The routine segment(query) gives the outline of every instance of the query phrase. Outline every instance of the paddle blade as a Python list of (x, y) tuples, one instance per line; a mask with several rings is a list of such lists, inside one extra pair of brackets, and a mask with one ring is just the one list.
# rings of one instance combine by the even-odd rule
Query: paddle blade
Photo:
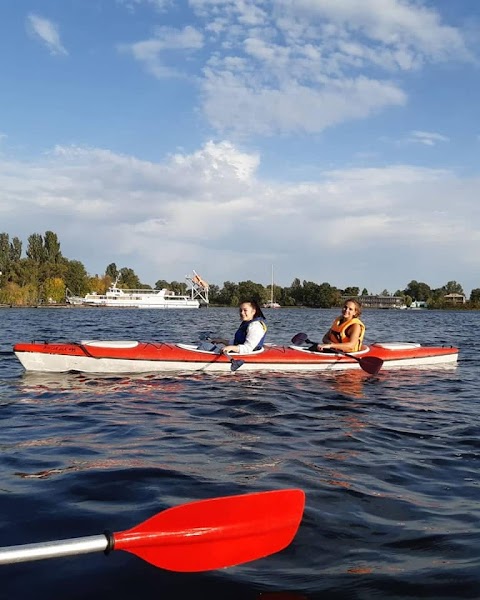
[(304, 511), (305, 497), (303, 490), (291, 489), (217, 498), (190, 503), (168, 509), (129, 530), (114, 534), (114, 549), (129, 551), (158, 567), (172, 571), (195, 572), (224, 568), (255, 560), (279, 551), (288, 546), (297, 532)]
[(239, 368), (246, 362), (240, 359), (231, 359), (231, 371), (233, 371), (233, 372), (239, 369)]
[(365, 357), (360, 359), (359, 362), (361, 368), (368, 373), (372, 375), (376, 375), (380, 370), (382, 366), (384, 361), (377, 357)]
[(301, 345), (306, 342), (308, 338), (307, 334), (303, 333), (297, 333), (291, 340), (292, 344), (297, 345)]
[(334, 349), (332, 348), (325, 351), (344, 355), (354, 359), (358, 362), (360, 367), (366, 372), (372, 375), (376, 375), (380, 370), (382, 366), (384, 361), (378, 357), (369, 356), (365, 357), (359, 357), (354, 355), (350, 353), (347, 353), (339, 349)]
[(210, 352), (215, 350), (216, 349), (216, 345), (211, 343), (211, 342), (206, 341), (202, 341), (197, 347), (198, 350), (206, 351)]

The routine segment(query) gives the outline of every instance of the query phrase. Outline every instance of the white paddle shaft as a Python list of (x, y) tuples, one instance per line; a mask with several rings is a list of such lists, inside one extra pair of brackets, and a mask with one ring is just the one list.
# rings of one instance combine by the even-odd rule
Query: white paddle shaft
[(64, 540), (13, 546), (0, 548), (0, 564), (4, 564), (31, 561), (64, 556), (83, 554), (99, 551), (105, 551), (109, 543), (105, 534)]

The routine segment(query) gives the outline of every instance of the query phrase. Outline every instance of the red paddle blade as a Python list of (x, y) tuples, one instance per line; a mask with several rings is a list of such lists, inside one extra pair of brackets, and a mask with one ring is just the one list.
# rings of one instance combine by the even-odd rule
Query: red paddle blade
[(129, 530), (114, 534), (114, 549), (128, 551), (161, 568), (173, 571), (186, 572), (206, 571), (232, 566), (261, 558), (284, 549), (294, 538), (302, 518), (306, 497), (302, 490), (291, 489), (217, 498), (189, 503), (168, 509), (160, 513)]
[(377, 357), (364, 357), (359, 360), (360, 365), (363, 370), (372, 375), (376, 375), (380, 370), (382, 366), (384, 361)]

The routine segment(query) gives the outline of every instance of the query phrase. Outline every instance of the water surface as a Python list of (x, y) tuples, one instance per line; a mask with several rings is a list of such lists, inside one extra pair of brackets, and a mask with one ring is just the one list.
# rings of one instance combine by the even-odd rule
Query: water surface
[[(460, 359), (457, 368), (386, 370), (374, 378), (361, 371), (315, 374), (250, 373), (123, 376), (96, 376), (77, 374), (27, 374), (9, 350), (14, 342), (35, 340), (126, 339), (191, 342), (207, 331), (228, 337), (237, 328), (237, 309), (201, 309), (197, 311), (70, 309), (0, 309), (2, 339), (0, 361), (0, 546), (4, 546), (121, 531), (166, 508), (192, 500), (298, 486), (306, 492), (306, 511), (298, 533), (288, 549), (267, 558), (221, 571), (192, 574), (168, 573), (126, 553), (96, 554), (1, 566), (0, 598), (44, 599), (151, 598), (268, 599), (383, 598), (480, 598), (480, 429), (478, 389), (480, 383), (477, 334), (480, 313), (429, 311), (365, 311), (366, 341), (414, 341), (430, 345), (460, 345)], [(287, 343), (299, 331), (319, 340), (338, 311), (285, 309), (268, 311), (268, 342)]]

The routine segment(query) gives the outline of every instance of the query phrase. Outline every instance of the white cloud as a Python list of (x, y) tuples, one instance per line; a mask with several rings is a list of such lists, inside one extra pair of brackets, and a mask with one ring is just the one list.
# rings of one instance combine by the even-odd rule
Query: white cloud
[(422, 131), (412, 131), (407, 139), (408, 142), (413, 143), (419, 143), (428, 146), (433, 146), (440, 142), (446, 142), (450, 141), (448, 137), (438, 133)]
[(30, 33), (44, 43), (47, 47), (52, 55), (68, 55), (67, 51), (62, 44), (60, 38), (57, 26), (51, 21), (45, 18), (32, 13), (27, 16), (27, 27)]
[(221, 133), (261, 134), (317, 132), (346, 121), (367, 117), (379, 111), (407, 103), (407, 95), (396, 75), (422, 68), (428, 62), (471, 59), (460, 30), (444, 24), (435, 8), (422, 5), (412, 0), (299, 0), (190, 0), (189, 5), (198, 20), (204, 23), (205, 41), (198, 31), (192, 32), (191, 43), (171, 45), (165, 31), (151, 39), (137, 42), (130, 47), (133, 56), (144, 64), (157, 77), (170, 76), (174, 73), (166, 61), (166, 49), (203, 50), (195, 57), (204, 64), (203, 76), (200, 80), (202, 109), (210, 124)]
[(129, 11), (134, 12), (138, 6), (143, 4), (150, 5), (160, 12), (164, 11), (172, 5), (174, 0), (116, 0), (117, 3), (126, 7)]
[(183, 71), (175, 66), (171, 67), (165, 64), (168, 53), (182, 51), (199, 50), (203, 45), (203, 34), (191, 26), (187, 26), (180, 30), (167, 27), (158, 27), (153, 38), (128, 45), (121, 45), (120, 49), (131, 53), (135, 59), (142, 63), (149, 72), (159, 78), (180, 76)]
[(340, 1), (334, 0), (278, 0), (275, 4), (279, 13), (287, 20), (294, 17), (304, 24), (305, 29), (314, 33), (317, 26), (324, 20), (328, 20), (330, 29), (335, 36), (350, 38), (354, 32), (361, 32), (366, 44), (377, 43), (382, 47), (395, 49), (409, 48), (423, 55), (426, 60), (442, 60), (452, 57), (464, 59), (470, 57), (460, 31), (453, 27), (442, 24), (441, 19), (434, 7), (423, 6), (419, 3), (409, 0), (345, 0)]
[[(238, 150), (231, 142), (209, 142), (192, 154), (176, 153), (158, 164), (96, 148), (58, 147), (40, 161), (26, 162), (0, 160), (1, 215), (2, 229), (26, 241), (30, 233), (59, 232), (64, 255), (83, 261), (89, 273), (102, 272), (111, 261), (138, 270), (143, 281), (154, 283), (158, 278), (177, 279), (194, 268), (212, 282), (221, 284), (226, 280), (266, 280), (274, 256), (279, 270), (310, 281), (327, 281), (337, 286), (355, 285), (399, 289), (413, 278), (443, 286), (446, 272), (465, 286), (478, 287), (471, 277), (480, 237), (478, 197), (480, 182), (478, 178), (462, 179), (451, 171), (403, 165), (322, 172), (317, 180), (282, 184), (258, 177), (259, 156)], [(439, 262), (439, 247), (445, 252)]]
[(353, 80), (333, 81), (321, 89), (315, 90), (310, 87), (292, 84), (284, 89), (262, 89), (257, 91), (245, 88), (231, 71), (222, 75), (208, 74), (204, 88), (206, 97), (204, 109), (208, 118), (215, 128), (221, 131), (232, 131), (239, 135), (254, 133), (269, 135), (290, 131), (314, 133), (320, 132), (327, 127), (349, 120), (366, 117), (387, 106), (402, 105), (407, 101), (403, 91), (391, 83), (372, 80), (362, 77)]

